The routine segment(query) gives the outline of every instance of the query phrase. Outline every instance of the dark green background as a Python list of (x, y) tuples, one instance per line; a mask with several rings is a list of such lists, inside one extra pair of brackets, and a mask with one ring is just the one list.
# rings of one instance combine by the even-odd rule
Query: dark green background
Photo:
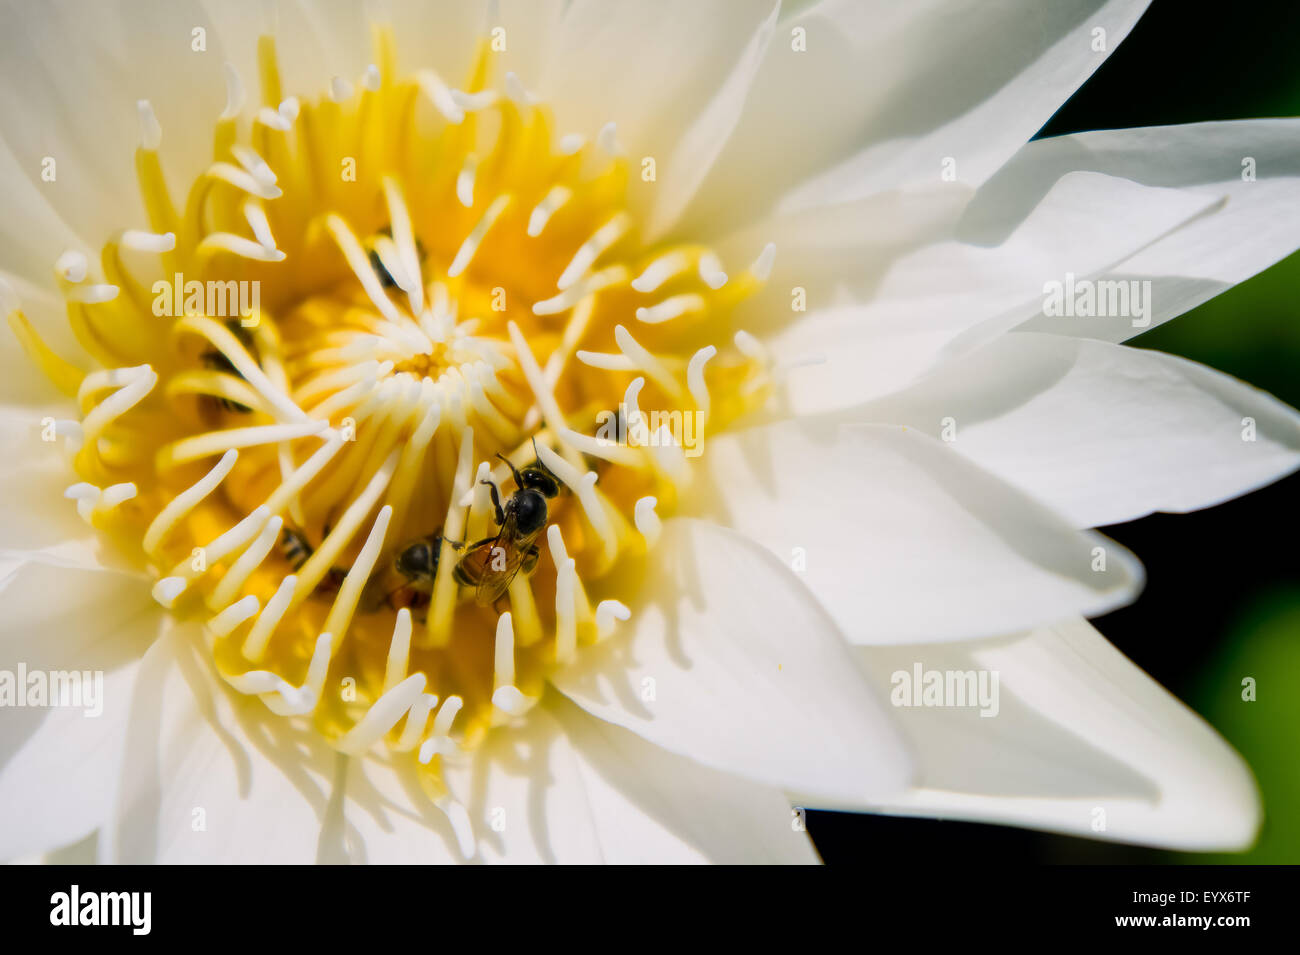
[[(924, 857), (933, 852), (956, 859), (995, 858), (1004, 863), (1300, 863), (1300, 755), (1295, 744), (1300, 723), (1300, 543), (1295, 502), (1300, 494), (1300, 475), (1294, 475), (1258, 492), (1212, 509), (1185, 515), (1158, 515), (1103, 530), (1139, 555), (1148, 570), (1148, 586), (1136, 604), (1095, 621), (1099, 629), (1136, 663), (1205, 717), (1248, 760), (1263, 792), (1266, 819), (1257, 845), (1248, 853), (1209, 856), (1159, 851), (993, 826), (809, 811), (809, 831), (828, 864)], [(1300, 1), (1203, 5), (1182, 0), (1156, 0), (1128, 37), (1081, 90), (1064, 105), (1040, 133), (1040, 137), (1086, 130), (1300, 114)], [(1300, 402), (1300, 252), (1235, 288), (1129, 343), (1191, 358), (1265, 389), (1295, 408)], [(1241, 701), (1241, 677), (1257, 679), (1257, 702)]]

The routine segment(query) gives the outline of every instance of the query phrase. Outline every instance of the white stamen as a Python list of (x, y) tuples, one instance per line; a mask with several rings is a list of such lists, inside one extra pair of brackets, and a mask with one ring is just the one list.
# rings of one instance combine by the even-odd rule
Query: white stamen
[(420, 88), (438, 111), (445, 119), (454, 124), (458, 124), (464, 121), (464, 112), (457, 104), (451, 93), (450, 89), (438, 75), (429, 70), (421, 70), (414, 75)]
[(280, 112), (270, 107), (261, 107), (255, 115), (255, 121), (277, 131), (284, 132), (291, 130), (293, 124)]
[(231, 153), (246, 171), (265, 186), (274, 186), (277, 181), (277, 176), (266, 161), (254, 150), (242, 144), (232, 144)]
[(634, 507), (634, 521), (637, 529), (651, 547), (657, 542), (662, 528), (662, 523), (655, 510), (657, 499), (652, 496), (646, 496), (637, 500)]
[(165, 449), (167, 463), (173, 465), (199, 459), (235, 448), (244, 448), (289, 441), (323, 433), (329, 426), (329, 421), (305, 421), (307, 422), (244, 427), (208, 432), (178, 440)]
[(562, 291), (570, 286), (589, 270), (596, 260), (625, 234), (631, 224), (631, 218), (625, 213), (620, 212), (598, 229), (578, 250), (557, 281), (557, 288)]
[(137, 107), (140, 129), (141, 147), (148, 151), (155, 151), (160, 147), (162, 132), (161, 127), (151, 104), (147, 99), (137, 100)]
[(466, 208), (472, 208), (474, 201), (474, 188), (478, 162), (477, 158), (473, 156), (468, 156), (457, 177), (456, 188), (456, 195), (461, 204)]
[(218, 639), (228, 636), (234, 629), (257, 613), (260, 605), (258, 598), (254, 595), (248, 595), (219, 613), (208, 622), (208, 630)]
[(151, 253), (159, 253), (172, 251), (175, 247), (175, 235), (171, 232), (161, 234), (138, 230), (124, 230), (121, 234), (119, 241), (123, 247), (136, 251)]
[(595, 620), (598, 638), (602, 639), (612, 634), (615, 628), (615, 620), (624, 621), (630, 619), (631, 613), (629, 607), (616, 600), (608, 599), (600, 602), (595, 609)]
[(498, 101), (498, 94), (490, 89), (471, 93), (458, 89), (452, 89), (449, 93), (459, 108), (467, 112), (474, 112), (489, 108)]
[(115, 299), (120, 291), (116, 285), (100, 284), (91, 284), (78, 286), (68, 290), (65, 295), (69, 300), (86, 304), (101, 304)]
[(561, 155), (572, 156), (581, 150), (584, 146), (586, 141), (585, 137), (578, 133), (570, 133), (562, 136), (558, 143), (558, 150)]
[(760, 281), (766, 281), (770, 276), (774, 263), (776, 251), (775, 243), (768, 243), (750, 268), (751, 274)]
[(511, 201), (509, 195), (501, 195), (496, 198), (462, 243), (447, 271), (448, 277), (454, 278), (462, 273), (469, 264), (487, 233)]
[(258, 242), (265, 251), (279, 257), (275, 261), (283, 260), (284, 254), (277, 251), (274, 237), (271, 232), (269, 221), (263, 206), (251, 199), (243, 205), (244, 215)]
[(222, 578), (208, 599), (210, 609), (217, 610), (227, 607), (255, 569), (263, 562), (278, 540), (283, 522), (281, 517), (273, 516), (262, 529), (257, 537), (232, 565)]
[(584, 280), (572, 285), (552, 298), (538, 301), (532, 307), (533, 314), (540, 316), (561, 313), (573, 307), (591, 295), (607, 287), (613, 286), (626, 279), (627, 269), (622, 265), (615, 265), (589, 276)]
[(170, 609), (173, 605), (175, 600), (187, 587), (188, 583), (183, 577), (175, 576), (169, 576), (159, 580), (152, 589), (152, 595), (157, 602), (164, 607)]
[(701, 295), (693, 293), (687, 293), (670, 297), (650, 307), (638, 307), (635, 313), (637, 320), (647, 324), (657, 324), (677, 318), (689, 312), (705, 310), (707, 304)]
[(86, 279), (88, 272), (88, 260), (84, 253), (77, 250), (67, 250), (59, 256), (55, 263), (55, 269), (57, 273), (70, 283), (77, 284), (82, 282)]
[(570, 663), (576, 655), (577, 634), (576, 625), (575, 590), (577, 583), (576, 564), (574, 558), (569, 558), (557, 566), (555, 608), (556, 613), (555, 628), (555, 659), (558, 664)]
[(206, 177), (224, 182), (251, 195), (264, 199), (277, 199), (283, 194), (281, 189), (276, 185), (263, 182), (247, 170), (231, 163), (218, 162), (211, 165), (204, 173)]
[(530, 93), (526, 90), (517, 74), (509, 70), (505, 75), (505, 89), (507, 97), (518, 106), (529, 106), (534, 100)]
[(612, 121), (605, 124), (600, 130), (596, 140), (598, 147), (613, 157), (620, 154), (621, 148), (617, 138), (617, 125)]
[(229, 62), (224, 62), (223, 67), (226, 84), (226, 103), (223, 111), (220, 115), (221, 120), (231, 120), (237, 118), (242, 110), (245, 100), (245, 89), (241, 78), (234, 65)]
[(361, 755), (394, 727), (401, 718), (406, 715), (422, 694), (427, 681), (425, 673), (417, 672), (404, 680), (391, 690), (383, 694), (369, 709), (365, 714), (336, 744), (339, 750), (350, 755)]
[(729, 279), (719, 258), (713, 252), (706, 252), (699, 258), (698, 269), (700, 277), (711, 289), (716, 290), (724, 286)]
[(672, 277), (688, 269), (690, 265), (690, 257), (681, 251), (672, 251), (652, 261), (631, 284), (633, 289), (642, 293), (649, 293), (656, 290)]
[(580, 350), (575, 353), (579, 361), (591, 367), (607, 370), (624, 372), (638, 370), (632, 360), (625, 354), (603, 353)]
[(334, 103), (341, 103), (351, 98), (354, 91), (354, 87), (347, 79), (336, 75), (330, 80), (330, 96)]
[(298, 118), (300, 111), (300, 104), (296, 97), (290, 96), (281, 102), (278, 111), (281, 116), (287, 123), (291, 124)]
[(297, 583), (297, 576), (291, 575), (282, 580), (275, 593), (268, 602), (247, 636), (242, 648), (243, 655), (249, 660), (256, 661), (261, 659), (275, 628), (290, 605)]
[(381, 75), (377, 66), (373, 64), (369, 64), (363, 73), (361, 80), (362, 86), (369, 91), (377, 91), (381, 85)]
[(387, 693), (398, 685), (406, 676), (409, 660), (410, 643), (413, 627), (409, 608), (403, 607), (398, 612), (387, 658), (383, 693)]
[(279, 262), (285, 259), (285, 253), (271, 246), (232, 233), (214, 232), (205, 236), (198, 245), (196, 251), (199, 256), (210, 256), (219, 250), (254, 261), (263, 262)]
[(766, 364), (768, 360), (768, 355), (767, 351), (758, 339), (750, 333), (742, 329), (736, 331), (733, 340), (738, 350), (747, 358)]
[(707, 362), (718, 353), (716, 347), (710, 345), (702, 348), (694, 353), (688, 364), (687, 371), (687, 381), (689, 390), (702, 416), (706, 419), (710, 411), (710, 397), (704, 377), (704, 368)]
[(572, 190), (563, 185), (556, 184), (531, 211), (526, 231), (528, 236), (535, 238), (540, 235), (553, 215), (572, 197)]
[(420, 697), (411, 707), (407, 714), (406, 722), (399, 740), (393, 749), (399, 752), (409, 752), (418, 744), (427, 724), (429, 715), (438, 703), (439, 697), (434, 694), (423, 693)]

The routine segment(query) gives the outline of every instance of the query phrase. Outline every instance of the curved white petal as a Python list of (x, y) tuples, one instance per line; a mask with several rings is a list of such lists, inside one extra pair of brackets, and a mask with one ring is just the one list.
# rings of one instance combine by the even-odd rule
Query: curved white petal
[(53, 849), (77, 840), (101, 825), (108, 817), (110, 782), (117, 776), (131, 696), (141, 656), (157, 634), (159, 614), (146, 587), (132, 588), (119, 576), (26, 563), (17, 568), (0, 591), (0, 670), (16, 683), (21, 672), (50, 687), (50, 672), (59, 673), (57, 685), (74, 687), (68, 706), (20, 707), (5, 705), (0, 711), (0, 815), (10, 823), (0, 828), (0, 859)]
[(867, 644), (911, 643), (975, 638), (1002, 633), (1075, 614), (1100, 615), (1131, 600), (1142, 585), (1142, 569), (1131, 553), (1099, 535), (1078, 531), (1055, 514), (927, 435), (905, 429), (825, 417), (783, 422), (710, 439), (703, 456), (714, 494), (703, 493), (695, 505), (751, 538), (793, 567), (851, 642)]
[(981, 191), (970, 208), (965, 227), (974, 241), (995, 241), (1007, 214), (1029, 209), (1066, 170), (1090, 170), (1156, 187), (1176, 188), (1186, 194), (1225, 199), (1204, 216), (1196, 218), (1094, 277), (1100, 279), (1139, 279), (1151, 281), (1151, 315), (1143, 317), (1144, 324), (1104, 317), (1032, 317), (1025, 329), (1119, 342), (1183, 313), (1253, 275), (1300, 248), (1300, 154), (1294, 146), (1300, 137), (1299, 119), (1256, 119), (1147, 128), (1088, 132), (1030, 142)]
[[(1146, 6), (1145, 0), (1117, 0), (1079, 4), (1044, 4), (1026, 0), (974, 5), (948, 0), (918, 0), (903, 4), (882, 0), (820, 0), (782, 22), (755, 79), (745, 115), (713, 169), (687, 222), (698, 228), (755, 217), (783, 194), (786, 210), (848, 201), (914, 183), (939, 182), (949, 158), (957, 181), (977, 186), (1028, 140), (1122, 40)], [(1097, 29), (1104, 31), (1104, 44), (1097, 43)]]
[(950, 419), (953, 449), (1061, 513), (1078, 527), (1097, 527), (1131, 520), (1156, 510), (1183, 512), (1213, 505), (1265, 485), (1300, 467), (1300, 415), (1265, 393), (1197, 363), (1151, 351), (1095, 341), (1031, 333), (1014, 333), (1003, 337), (898, 394), (860, 408), (862, 417), (901, 424), (939, 437)]
[(832, 802), (866, 792), (898, 790), (908, 777), (907, 760), (881, 705), (849, 666), (849, 648), (814, 598), (785, 566), (743, 537), (701, 521), (674, 518), (664, 523), (662, 537), (651, 552), (640, 593), (628, 600), (633, 616), (622, 632), (583, 652), (575, 663), (551, 677), (558, 688), (590, 713), (640, 734), (649, 741), (713, 767), (778, 787), (798, 786)]
[[(117, 228), (148, 228), (137, 195), (133, 153), (140, 140), (137, 100), (149, 99), (163, 127), (163, 164), (174, 177), (173, 190), (185, 186), (211, 154), (211, 124), (224, 107), (223, 54), (215, 36), (209, 39), (207, 52), (192, 51), (192, 30), (209, 22), (197, 0), (145, 0), (125, 6), (77, 0), (53, 0), (49, 3), (12, 5), (0, 13), (0, 134), (26, 175), (77, 234), (96, 245)], [(48, 156), (57, 162), (56, 182), (42, 181), (43, 160)]]
[[(1043, 310), (1045, 283), (1101, 272), (1217, 205), (1222, 200), (1210, 195), (1151, 187), (1098, 173), (1078, 172), (1063, 175), (1026, 215), (1024, 209), (1003, 209), (1011, 234), (996, 245), (983, 245), (952, 239), (929, 245), (873, 269), (871, 264), (852, 278), (825, 271), (808, 257), (802, 258), (808, 310), (767, 341), (772, 351), (781, 356), (822, 355), (825, 364), (791, 374), (788, 384), (789, 408), (799, 415), (848, 406), (902, 387), (950, 356), (978, 346)], [(784, 283), (773, 282), (788, 295)]]
[[(556, 110), (558, 131), (593, 137), (607, 122), (617, 123), (617, 142), (635, 169), (628, 196), (631, 207), (649, 212), (651, 232), (659, 232), (671, 225), (691, 197), (740, 116), (758, 65), (771, 40), (777, 5), (774, 0), (719, 0), (705, 4), (683, 0), (648, 4), (635, 0), (576, 0), (565, 10), (543, 90)], [(654, 157), (657, 167), (655, 181), (643, 182), (639, 175), (643, 157)]]
[[(79, 517), (74, 501), (63, 497), (64, 489), (78, 480), (62, 452), (58, 421), (76, 419), (72, 408), (28, 408), (0, 405), (0, 440), (9, 453), (0, 462), (0, 558), (24, 561), (34, 561), (85, 569), (109, 569), (125, 573), (135, 572), (104, 538)], [(53, 433), (57, 440), (50, 443), (42, 439), (43, 433)]]
[(917, 786), (906, 798), (863, 807), (881, 812), (1018, 825), (1103, 839), (1191, 850), (1233, 850), (1248, 847), (1260, 824), (1259, 800), (1248, 767), (1212, 728), (1135, 666), (1083, 620), (978, 643), (860, 648), (861, 659), (879, 687), (906, 697), (902, 673), (937, 671), (998, 673), (996, 714), (985, 718), (978, 707), (896, 706), (895, 712), (921, 759)]
[(794, 825), (790, 800), (780, 791), (711, 769), (649, 743), (643, 737), (591, 716), (561, 697), (547, 702), (568, 735), (600, 842), (602, 859), (610, 863), (675, 863), (703, 861), (730, 864), (813, 864), (819, 860), (806, 833)]
[(104, 861), (135, 863), (304, 863), (335, 858), (329, 823), (338, 813), (339, 758), (328, 750), (315, 730), (259, 711), (261, 701), (240, 697), (216, 680), (197, 627), (165, 616), (162, 634), (145, 655), (138, 672), (110, 820), (101, 834), (100, 853)]

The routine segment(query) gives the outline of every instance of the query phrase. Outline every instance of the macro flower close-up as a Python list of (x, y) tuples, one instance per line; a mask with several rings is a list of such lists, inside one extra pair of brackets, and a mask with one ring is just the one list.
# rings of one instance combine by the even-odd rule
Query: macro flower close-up
[(1088, 623), (1138, 599), (1142, 557), (1096, 530), (1162, 512), (1196, 512), (1263, 487), (1300, 468), (1300, 414), (1270, 395), (1208, 365), (1128, 344), (1300, 249), (1300, 119), (1253, 119), (1035, 136), (1140, 21), (1146, 1), (502, 0), (203, 2), (59, 0), (0, 8), (0, 311), (5, 315), (0, 386), (0, 860), (75, 857), (105, 863), (818, 863), (807, 809), (991, 823), (1161, 849), (1227, 852), (1251, 847), (1263, 817), (1253, 771), (1225, 739)]

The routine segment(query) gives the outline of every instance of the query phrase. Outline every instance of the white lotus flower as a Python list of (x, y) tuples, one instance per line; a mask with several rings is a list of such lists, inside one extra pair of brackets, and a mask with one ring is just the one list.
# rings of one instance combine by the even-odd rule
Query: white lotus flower
[[(771, 2), (392, 3), (371, 36), (357, 7), (283, 2), (272, 25), (254, 4), (136, 3), (127, 22), (97, 3), (33, 4), (3, 13), (3, 309), (23, 346), (3, 349), (3, 670), (105, 672), (100, 717), (67, 707), (3, 709), (0, 858), (23, 857), (97, 835), (101, 861), (816, 861), (794, 807), (810, 806), (991, 821), (1157, 846), (1230, 850), (1250, 844), (1260, 815), (1250, 771), (1214, 731), (1137, 669), (1084, 621), (1134, 598), (1143, 574), (1131, 554), (1087, 529), (1151, 513), (1203, 508), (1274, 480), (1300, 463), (1300, 418), (1268, 396), (1197, 364), (1119, 344), (1257, 272), (1300, 246), (1295, 122), (1253, 121), (1029, 139), (1125, 36), (1145, 3)], [(516, 490), (498, 451), (523, 466), (533, 443), (566, 490), (550, 501), (536, 572), (517, 574), (496, 610), (453, 576), (469, 544), (497, 532), (485, 477)], [(935, 670), (997, 673), (997, 716), (969, 707), (901, 706), (896, 675)], [(444, 535), (429, 610), (393, 564), (412, 538)], [(1138, 280), (1125, 315), (1090, 316), (1077, 283)], [(171, 293), (177, 277), (258, 294), (242, 311)], [(632, 441), (599, 441), (597, 414), (623, 403)], [(1049, 315), (1052, 283), (1071, 284), (1067, 315)], [(676, 444), (638, 416), (668, 411)], [(292, 528), (313, 556), (275, 546)]]

